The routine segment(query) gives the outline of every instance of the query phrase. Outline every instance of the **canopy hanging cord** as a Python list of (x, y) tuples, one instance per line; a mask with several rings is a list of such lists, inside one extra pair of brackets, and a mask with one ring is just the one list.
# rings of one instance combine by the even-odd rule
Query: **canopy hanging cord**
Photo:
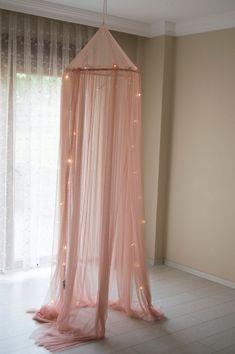
[(103, 23), (101, 24), (106, 25), (107, 10), (107, 0), (103, 0)]

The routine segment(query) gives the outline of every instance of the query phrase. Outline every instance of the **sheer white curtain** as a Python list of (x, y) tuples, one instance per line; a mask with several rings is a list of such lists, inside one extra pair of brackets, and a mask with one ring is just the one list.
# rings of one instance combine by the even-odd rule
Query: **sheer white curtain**
[(90, 38), (94, 32), (93, 28), (38, 17), (0, 10), (0, 271), (16, 269), (28, 269), (49, 261), (52, 253), (56, 191), (59, 128), (60, 88), (62, 71)]

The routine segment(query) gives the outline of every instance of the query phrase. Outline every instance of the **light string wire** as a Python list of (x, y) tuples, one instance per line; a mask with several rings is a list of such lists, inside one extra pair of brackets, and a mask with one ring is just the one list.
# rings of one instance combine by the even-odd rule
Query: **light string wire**
[(102, 23), (104, 27), (106, 25), (107, 11), (107, 0), (103, 0), (103, 22)]

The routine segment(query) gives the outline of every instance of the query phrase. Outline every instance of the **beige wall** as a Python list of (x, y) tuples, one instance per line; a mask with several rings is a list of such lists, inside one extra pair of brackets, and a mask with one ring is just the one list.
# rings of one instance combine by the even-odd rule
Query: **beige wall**
[(133, 35), (130, 34), (113, 31), (112, 30), (112, 34), (121, 47), (132, 61), (136, 64), (138, 61), (138, 55), (139, 41), (140, 37)]
[(175, 79), (173, 106), (173, 122), (169, 190), (167, 235), (166, 246), (166, 259), (230, 280), (235, 282), (235, 29), (230, 29), (176, 38), (176, 48)]
[(163, 73), (164, 57), (164, 37), (158, 37), (153, 39), (145, 40), (142, 48), (143, 52), (142, 71), (142, 81), (143, 129), (143, 145), (144, 159), (143, 163), (144, 169), (144, 186), (145, 208), (145, 215), (146, 223), (145, 230), (147, 254), (148, 261), (153, 264), (155, 263), (156, 255), (156, 227), (157, 205), (158, 178), (159, 166), (160, 142), (161, 119), (162, 105)]
[(162, 244), (161, 237), (157, 243), (156, 240), (157, 198), (158, 192), (158, 181), (160, 158), (160, 148), (162, 109), (162, 104), (165, 49), (165, 37), (161, 37), (150, 39), (143, 38), (118, 32), (112, 32), (115, 38), (123, 49), (131, 59), (135, 63), (139, 66), (141, 72), (142, 90), (142, 97), (143, 113), (142, 117), (143, 131), (143, 155), (144, 177), (145, 214), (146, 224), (146, 230), (145, 235), (146, 239), (147, 257), (149, 262), (153, 264), (156, 262), (156, 244)]
[(175, 38), (163, 36), (150, 39), (114, 32), (114, 36), (133, 61), (140, 65), (142, 80), (144, 179), (147, 259), (154, 264), (166, 259), (235, 282), (235, 45), (235, 29), (224, 30)]
[(148, 261), (152, 264), (163, 262), (163, 248), (165, 229), (165, 208), (167, 179), (168, 157), (168, 147), (170, 120), (170, 106), (172, 82), (174, 55), (174, 38), (163, 36), (150, 39), (144, 39), (141, 47), (142, 53), (141, 71), (142, 73), (142, 99), (143, 107), (142, 111), (143, 131), (144, 174), (145, 215), (146, 221), (146, 235), (147, 255)]
[(144, 176), (145, 211), (146, 227), (146, 244), (148, 261), (153, 264), (158, 263), (163, 261), (163, 248), (165, 229), (165, 208), (167, 179), (169, 127), (170, 116), (172, 80), (172, 73), (174, 57), (174, 38), (164, 36), (148, 39), (122, 33), (114, 32), (112, 33), (121, 46), (132, 60), (139, 66), (141, 72), (142, 86), (142, 94), (143, 112), (142, 116), (143, 128), (143, 154)]

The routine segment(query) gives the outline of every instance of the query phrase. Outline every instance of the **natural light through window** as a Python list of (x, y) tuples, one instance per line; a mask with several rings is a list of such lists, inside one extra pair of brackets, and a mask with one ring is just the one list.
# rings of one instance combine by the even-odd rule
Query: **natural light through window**
[[(55, 213), (58, 153), (59, 129), (60, 94), (61, 78), (51, 76), (17, 73), (16, 84), (15, 126), (14, 149), (14, 168), (13, 172), (14, 178), (14, 261), (19, 264), (24, 260), (28, 258), (29, 265), (33, 266), (49, 260), (52, 253), (52, 247)], [(29, 258), (26, 254), (30, 254)]]

